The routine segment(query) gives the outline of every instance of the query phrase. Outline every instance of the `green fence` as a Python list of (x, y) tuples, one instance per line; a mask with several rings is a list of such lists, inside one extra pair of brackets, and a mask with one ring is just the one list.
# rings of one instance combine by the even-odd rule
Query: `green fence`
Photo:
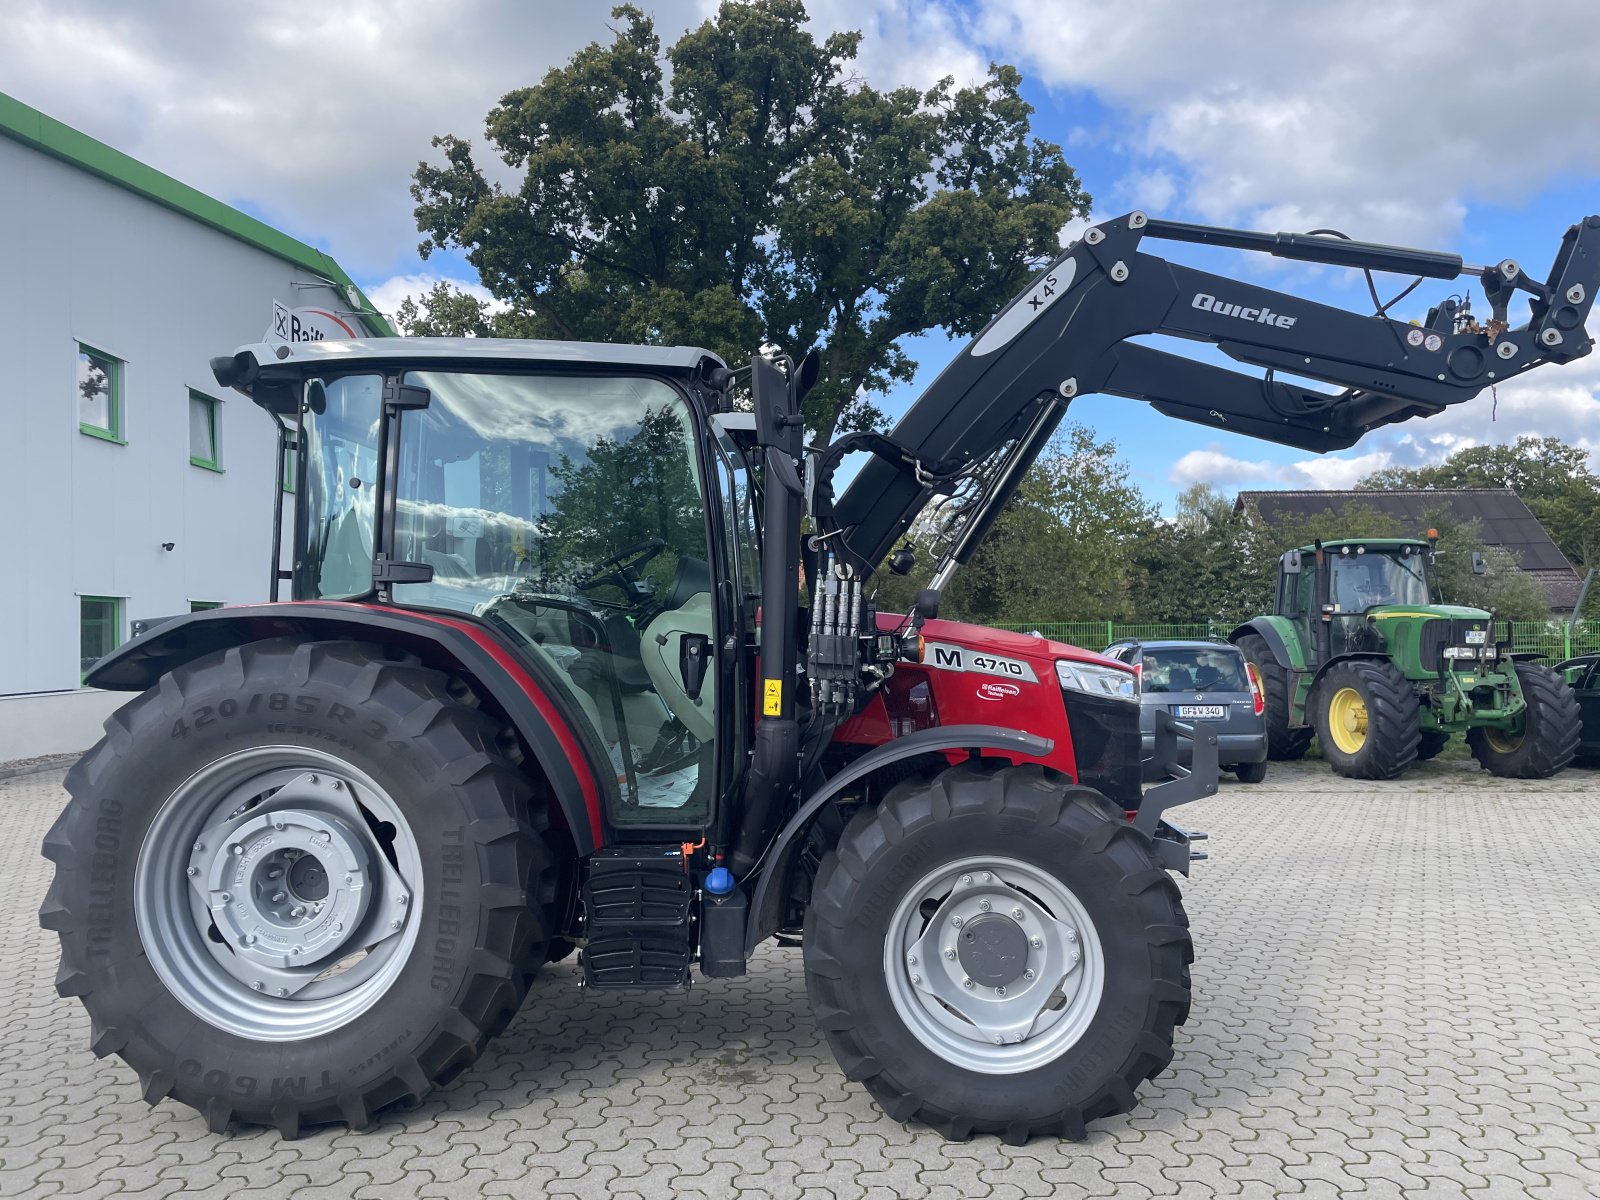
[[(1209, 638), (1225, 638), (1234, 626), (1229, 623), (1205, 623), (1173, 624), (1098, 620), (1094, 621), (1044, 621), (1032, 623), (996, 624), (997, 628), (1037, 634), (1062, 642), (1098, 651), (1115, 642), (1132, 639), (1147, 640)], [(1563, 621), (1511, 623), (1513, 651), (1542, 653), (1552, 663), (1584, 653), (1600, 652), (1600, 621), (1585, 620), (1572, 631)]]

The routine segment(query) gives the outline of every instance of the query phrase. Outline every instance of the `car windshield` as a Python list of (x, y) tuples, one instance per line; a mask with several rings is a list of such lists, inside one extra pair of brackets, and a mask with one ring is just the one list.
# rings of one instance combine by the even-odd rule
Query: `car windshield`
[(1425, 605), (1429, 603), (1428, 589), (1421, 554), (1401, 555), (1369, 552), (1331, 555), (1330, 601), (1338, 613), (1358, 613), (1381, 605)]
[(1142, 654), (1142, 689), (1144, 693), (1244, 692), (1249, 690), (1242, 659), (1238, 652), (1227, 648), (1196, 648), (1145, 649)]

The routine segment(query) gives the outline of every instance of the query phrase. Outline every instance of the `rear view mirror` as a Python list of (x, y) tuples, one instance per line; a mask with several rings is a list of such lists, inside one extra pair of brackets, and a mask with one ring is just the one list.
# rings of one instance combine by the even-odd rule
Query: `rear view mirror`
[(1484, 556), (1481, 552), (1472, 551), (1472, 570), (1475, 575), (1485, 575), (1488, 567)]
[(1285, 574), (1296, 575), (1302, 572), (1301, 555), (1298, 550), (1291, 550), (1282, 555), (1282, 569)]

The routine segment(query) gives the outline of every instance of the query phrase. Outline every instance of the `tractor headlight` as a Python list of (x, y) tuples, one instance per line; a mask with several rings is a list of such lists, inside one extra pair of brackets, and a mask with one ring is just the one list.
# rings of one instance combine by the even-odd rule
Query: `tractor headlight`
[(1070, 689), (1090, 696), (1139, 703), (1139, 691), (1136, 674), (1129, 670), (1057, 659), (1055, 664), (1058, 681), (1063, 689)]
[(1492, 659), (1496, 657), (1496, 648), (1491, 645), (1471, 645), (1456, 647), (1446, 647), (1443, 651), (1443, 657), (1448, 660), (1471, 659)]

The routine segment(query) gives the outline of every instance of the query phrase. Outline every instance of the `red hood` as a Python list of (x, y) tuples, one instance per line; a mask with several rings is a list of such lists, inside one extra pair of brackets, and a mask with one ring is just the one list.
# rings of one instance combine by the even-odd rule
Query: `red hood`
[[(1015, 657), (1060, 659), (1118, 666), (1126, 671), (1127, 665), (1092, 651), (1038, 636), (942, 619), (930, 619), (922, 627), (922, 636), (928, 640), (947, 641), (974, 648)], [(905, 621), (905, 616), (897, 613), (880, 613), (878, 617), (879, 628), (885, 630), (898, 629)]]

